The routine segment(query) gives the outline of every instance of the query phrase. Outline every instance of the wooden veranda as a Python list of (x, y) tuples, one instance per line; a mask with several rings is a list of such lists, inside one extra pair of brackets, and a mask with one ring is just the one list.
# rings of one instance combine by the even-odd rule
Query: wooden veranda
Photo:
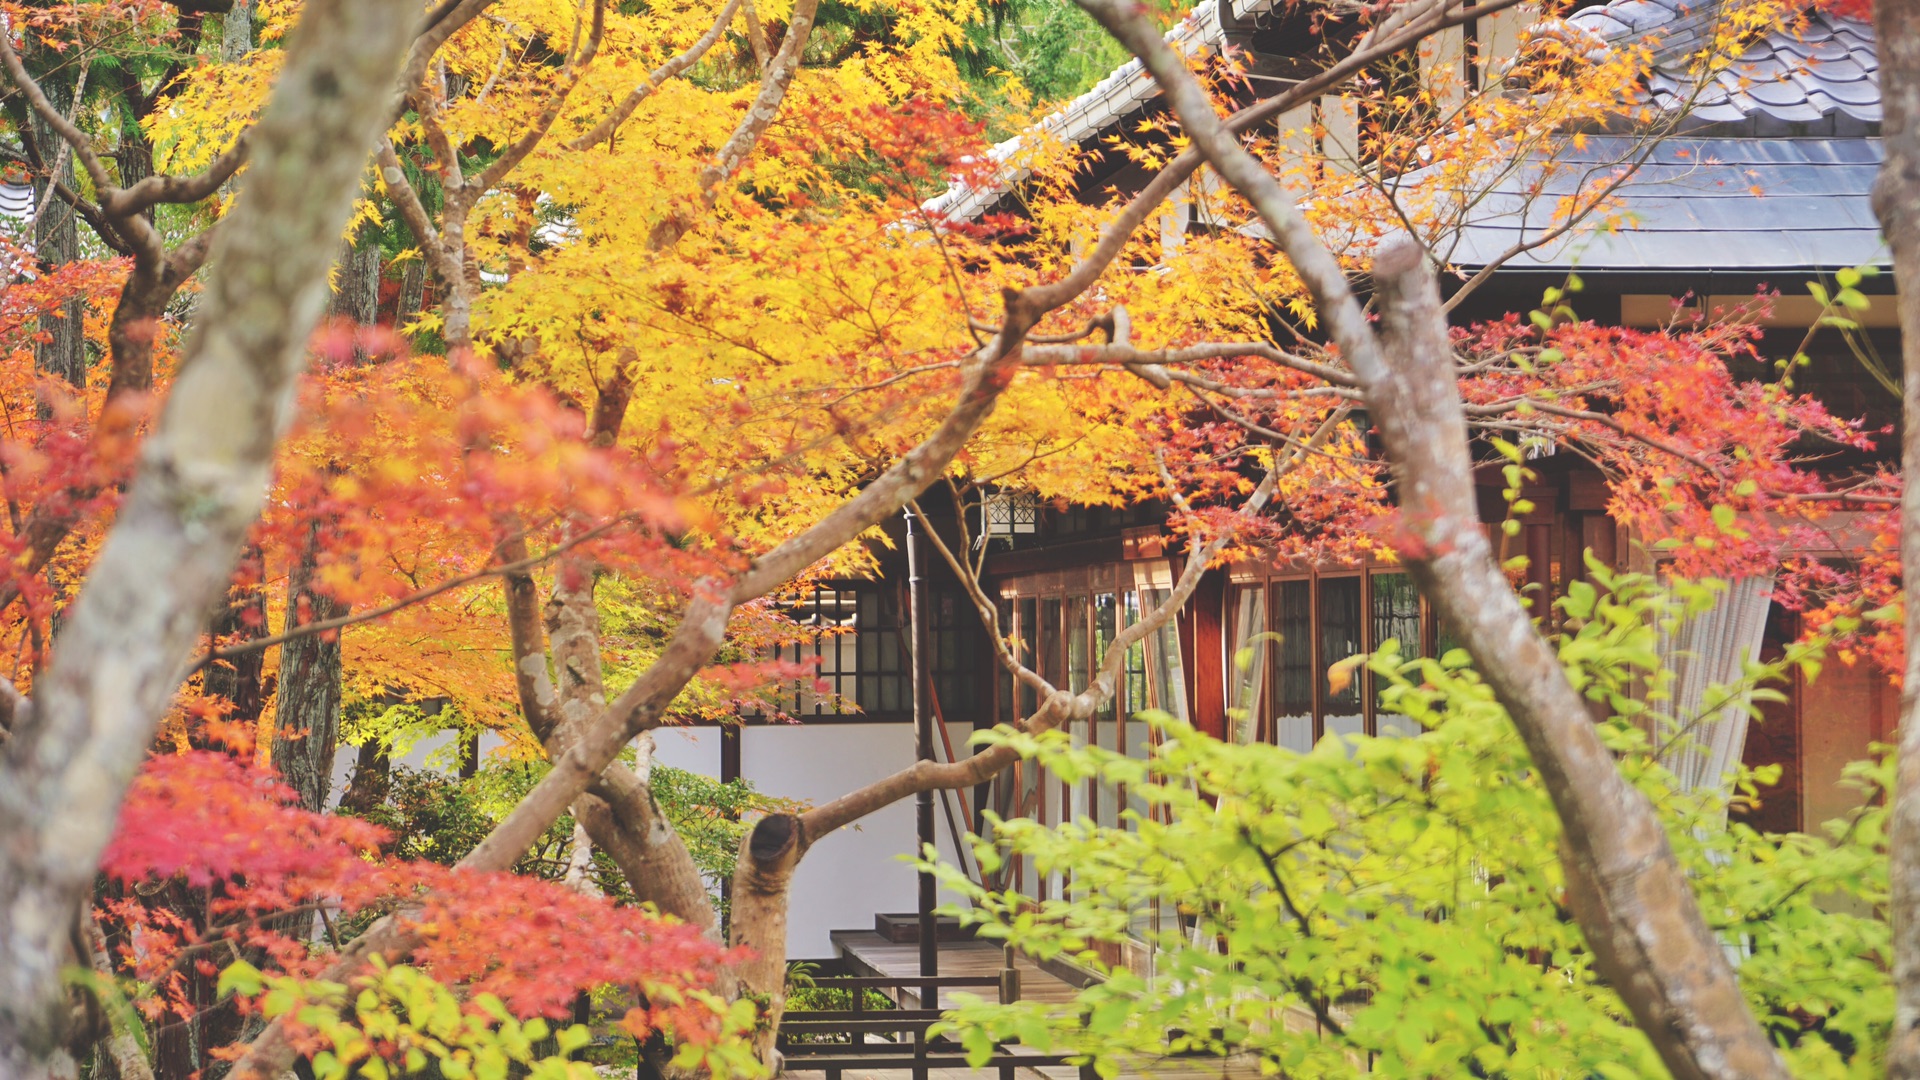
[[(918, 943), (892, 941), (874, 931), (836, 931), (831, 936), (848, 976), (864, 979), (900, 980), (894, 992), (900, 1009), (946, 1008), (956, 1004), (954, 994), (967, 994), (992, 999), (1010, 966), (1018, 999), (1062, 1003), (1072, 1000), (1078, 989), (1074, 983), (997, 943), (975, 940), (939, 941), (938, 951), (940, 976), (960, 978), (975, 984), (964, 988), (937, 988), (933, 1004), (922, 1006), (922, 992), (910, 983), (920, 975)], [(1252, 1060), (1168, 1058), (1131, 1063), (1118, 1080), (1252, 1080), (1262, 1073)], [(1011, 1069), (1020, 1080), (1081, 1080), (1081, 1069), (1016, 1047), (1007, 1048), (1014, 1059), (1029, 1055), (1036, 1060), (1017, 1064)], [(919, 1071), (926, 1080), (980, 1080), (1007, 1076), (1005, 1068), (991, 1066), (981, 1069), (937, 1067)], [(842, 1080), (916, 1080), (913, 1068), (873, 1068), (851, 1066), (834, 1070)], [(809, 1068), (798, 1061), (789, 1061), (789, 1072), (800, 1072)]]

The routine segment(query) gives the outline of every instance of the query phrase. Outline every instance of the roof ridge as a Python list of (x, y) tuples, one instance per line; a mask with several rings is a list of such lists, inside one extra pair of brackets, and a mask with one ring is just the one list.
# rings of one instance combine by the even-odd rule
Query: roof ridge
[[(1552, 21), (1594, 35), (1604, 49), (1650, 38), (1660, 41), (1646, 85), (1650, 102), (1666, 110), (1692, 103), (1690, 117), (1705, 123), (1759, 121), (1764, 129), (1809, 123), (1840, 115), (1862, 124), (1878, 124), (1882, 117), (1873, 32), (1868, 23), (1809, 8), (1806, 24), (1796, 31), (1774, 30), (1762, 35), (1707, 86), (1696, 88), (1682, 58), (1697, 50), (1705, 31), (1729, 7), (1745, 0), (1613, 0)], [(1019, 154), (1046, 138), (1081, 143), (1115, 120), (1131, 114), (1159, 92), (1137, 58), (1129, 60), (1091, 88), (1020, 134), (998, 143), (988, 152), (998, 167), (991, 181), (976, 188), (955, 180), (946, 192), (922, 204), (930, 214), (950, 220), (971, 220), (989, 208), (1031, 171), (1019, 163)], [(1271, 9), (1279, 0), (1201, 0), (1166, 36), (1183, 54), (1226, 44), (1219, 5), (1230, 4), (1237, 19)]]
[[(967, 220), (979, 215), (1031, 172), (1017, 162), (1017, 155), (1031, 143), (1056, 137), (1075, 144), (1098, 132), (1113, 120), (1129, 114), (1160, 92), (1138, 59), (1133, 57), (1090, 88), (1021, 133), (992, 146), (988, 154), (1001, 166), (990, 183), (977, 188), (958, 181), (950, 183), (948, 191), (923, 203), (923, 209), (941, 218)], [(1269, 11), (1278, 0), (1200, 0), (1164, 37), (1183, 55), (1225, 44), (1225, 32), (1220, 21), (1220, 3), (1232, 3), (1236, 19)]]

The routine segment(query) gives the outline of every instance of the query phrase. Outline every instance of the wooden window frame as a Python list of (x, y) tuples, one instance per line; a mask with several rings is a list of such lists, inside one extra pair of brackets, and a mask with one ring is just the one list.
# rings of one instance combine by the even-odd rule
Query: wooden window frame
[[(1235, 571), (1222, 601), (1222, 627), (1234, 627), (1234, 605), (1240, 588), (1263, 588), (1265, 632), (1277, 635), (1281, 632), (1281, 585), (1294, 582), (1307, 583), (1309, 601), (1309, 653), (1313, 742), (1318, 743), (1326, 734), (1327, 707), (1326, 672), (1330, 662), (1324, 651), (1320, 585), (1324, 581), (1358, 578), (1361, 584), (1359, 635), (1362, 655), (1379, 649), (1374, 623), (1374, 579), (1379, 575), (1408, 573), (1402, 563), (1371, 562), (1355, 565), (1274, 570), (1240, 568)], [(1269, 745), (1277, 744), (1280, 676), (1278, 651), (1270, 648), (1265, 662), (1269, 665), (1256, 706), (1258, 710), (1256, 729), (1258, 740)], [(1370, 672), (1359, 672), (1363, 733), (1378, 736), (1378, 679)], [(1438, 646), (1437, 617), (1426, 594), (1419, 594), (1419, 647), (1421, 657), (1434, 657)], [(1239, 647), (1230, 631), (1222, 634), (1222, 646), (1227, 655), (1227, 678), (1232, 678), (1231, 654)]]

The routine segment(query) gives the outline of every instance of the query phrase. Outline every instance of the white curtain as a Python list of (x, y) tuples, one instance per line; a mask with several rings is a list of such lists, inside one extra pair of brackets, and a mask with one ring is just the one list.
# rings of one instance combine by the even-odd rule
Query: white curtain
[[(1162, 710), (1184, 723), (1190, 720), (1178, 633), (1178, 612), (1170, 615), (1164, 624), (1145, 638), (1148, 680), (1152, 707)], [(1135, 564), (1135, 584), (1140, 596), (1141, 618), (1146, 618), (1171, 596), (1173, 581), (1170, 564), (1163, 561)]]
[[(1233, 635), (1229, 643), (1226, 668), (1230, 730), (1229, 740), (1239, 744), (1253, 743), (1259, 740), (1262, 691), (1268, 666), (1264, 585), (1242, 585), (1233, 589)], [(1243, 651), (1247, 653), (1247, 668), (1240, 668)]]
[(1693, 791), (1721, 784), (1742, 759), (1748, 721), (1743, 700), (1731, 702), (1711, 717), (1702, 716), (1710, 687), (1731, 685), (1742, 678), (1745, 663), (1758, 657), (1768, 612), (1773, 579), (1771, 575), (1734, 579), (1710, 610), (1688, 618), (1660, 635), (1661, 660), (1674, 675), (1666, 710), (1679, 725), (1693, 725), (1678, 739), (1671, 730), (1659, 734), (1657, 742), (1668, 742), (1660, 756), (1660, 763), (1674, 774), (1683, 790)]
[[(1146, 636), (1143, 645), (1150, 707), (1163, 711), (1186, 723), (1190, 718), (1179, 644), (1177, 613), (1172, 613), (1163, 626)], [(1134, 582), (1141, 620), (1146, 618), (1170, 596), (1174, 582), (1172, 565), (1164, 560), (1134, 563)], [(1137, 940), (1148, 941), (1163, 929), (1178, 927), (1176, 910), (1163, 899), (1142, 904), (1130, 913), (1130, 932)], [(1129, 755), (1144, 756), (1151, 753), (1145, 744), (1160, 742), (1144, 722), (1128, 727)], [(1161, 821), (1168, 810), (1163, 806), (1137, 802), (1133, 807), (1138, 813)], [(1150, 979), (1156, 972), (1154, 954), (1147, 952), (1145, 968)], [(1130, 802), (1138, 797), (1129, 792)]]

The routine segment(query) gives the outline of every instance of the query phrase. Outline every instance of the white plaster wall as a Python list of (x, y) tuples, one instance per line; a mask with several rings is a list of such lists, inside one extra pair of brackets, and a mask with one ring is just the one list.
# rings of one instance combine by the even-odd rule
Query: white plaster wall
[[(825, 959), (834, 955), (829, 932), (838, 929), (871, 929), (876, 912), (913, 912), (917, 906), (917, 879), (912, 866), (899, 858), (916, 850), (914, 802), (910, 799), (881, 810), (854, 826), (815, 842), (796, 873), (790, 910), (788, 952), (795, 959)], [(743, 729), (741, 752), (742, 775), (763, 792), (820, 804), (913, 763), (915, 738), (910, 724), (843, 723), (833, 724), (755, 726)], [(721, 733), (719, 728), (661, 728), (656, 731), (656, 761), (715, 777), (719, 776)], [(336, 756), (331, 803), (336, 805), (352, 776), (357, 750), (343, 746)], [(418, 742), (397, 763), (418, 768), (454, 737), (450, 733)], [(934, 821), (938, 847), (945, 860), (956, 859), (947, 817), (936, 792)], [(970, 726), (948, 725), (955, 754), (967, 756)], [(967, 826), (959, 799), (949, 800), (964, 836)], [(499, 746), (498, 736), (483, 733), (482, 755)], [(945, 747), (936, 745), (936, 757), (945, 761)], [(957, 899), (943, 891), (942, 904)]]
[(718, 778), (721, 770), (720, 753), (722, 734), (720, 728), (706, 727), (667, 727), (655, 729), (655, 760), (667, 766)]
[[(828, 932), (838, 929), (871, 929), (875, 912), (913, 912), (917, 906), (917, 877), (911, 865), (899, 859), (916, 849), (914, 802), (910, 799), (878, 811), (855, 826), (816, 840), (796, 871), (789, 918), (788, 953), (794, 959), (823, 959), (834, 955)], [(749, 727), (742, 732), (742, 775), (763, 792), (818, 804), (912, 764), (915, 755), (914, 735), (910, 724), (853, 723)], [(947, 822), (936, 795), (935, 830), (939, 850), (947, 860), (954, 858)], [(956, 753), (965, 756), (968, 728), (949, 725)], [(936, 756), (944, 760), (944, 748), (936, 746)], [(943, 905), (956, 898), (942, 894)]]
[[(456, 736), (455, 732), (442, 732), (415, 742), (393, 763), (415, 769), (425, 769), (432, 765), (451, 776), (458, 769), (446, 767), (446, 763), (451, 757)], [(355, 746), (343, 744), (337, 748), (334, 760), (332, 780), (327, 801), (328, 808), (337, 808), (355, 770), (359, 751)], [(483, 761), (505, 744), (505, 739), (491, 731), (482, 731), (480, 735), (480, 754)], [(437, 762), (429, 760), (439, 754)]]

